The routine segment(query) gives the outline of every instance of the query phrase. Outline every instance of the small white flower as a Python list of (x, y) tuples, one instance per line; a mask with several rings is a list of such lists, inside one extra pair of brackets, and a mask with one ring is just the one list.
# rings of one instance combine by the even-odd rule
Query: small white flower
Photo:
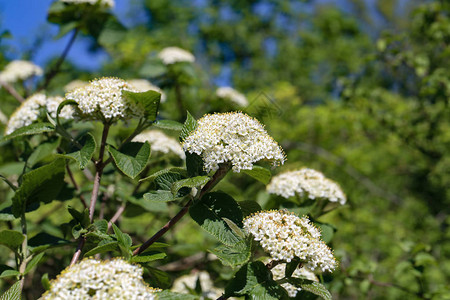
[(24, 80), (29, 78), (33, 76), (40, 76), (43, 74), (43, 70), (38, 66), (28, 61), (19, 60), (15, 60), (10, 62), (0, 74), (0, 81), (7, 83), (13, 83), (19, 80)]
[(307, 217), (300, 218), (294, 214), (281, 210), (274, 210), (270, 211), (263, 211), (250, 215), (244, 219), (244, 230), (253, 236), (254, 240), (258, 242), (267, 253), (269, 253), (273, 260), (289, 262), (297, 256), (302, 262), (303, 266), (313, 271), (317, 269), (323, 272), (335, 270), (336, 265), (336, 261), (331, 250), (321, 239), (320, 231), (313, 225), (312, 225)]
[(322, 198), (332, 202), (339, 202), (342, 206), (346, 201), (346, 197), (345, 195), (337, 183), (327, 178), (321, 173), (315, 170), (307, 168), (303, 168), (299, 170), (286, 172), (273, 177), (271, 181), (267, 187), (267, 191), (272, 194), (276, 194), (286, 198), (293, 196), (297, 193), (301, 197), (305, 196), (312, 199)]
[(70, 82), (66, 85), (64, 86), (64, 90), (66, 93), (85, 86), (90, 83), (85, 81), (79, 80), (78, 79)]
[(70, 99), (77, 102), (80, 115), (78, 116), (82, 119), (95, 120), (101, 120), (105, 119), (109, 121), (120, 119), (128, 119), (134, 117), (142, 117), (144, 113), (144, 109), (126, 100), (122, 95), (123, 90), (134, 92), (138, 92), (127, 82), (121, 79), (109, 77), (93, 80), (87, 85), (72, 91), (66, 94), (66, 99)]
[(204, 298), (213, 299), (217, 299), (222, 295), (224, 291), (220, 289), (213, 286), (213, 283), (208, 273), (204, 271), (196, 272), (186, 275), (182, 276), (178, 278), (174, 281), (173, 286), (171, 290), (172, 292), (185, 294), (189, 293), (188, 288), (195, 289), (197, 281), (199, 280), (201, 285), (202, 293), (200, 299), (206, 299)]
[(244, 169), (252, 170), (253, 164), (261, 160), (266, 160), (270, 161), (275, 165), (284, 164), (285, 158), (282, 148), (268, 134), (262, 125), (255, 119), (241, 112), (234, 112), (206, 115), (198, 120), (198, 128), (183, 140), (183, 149), (191, 153), (195, 153), (203, 157), (205, 170), (209, 172), (217, 170), (220, 163), (231, 162), (233, 171), (238, 172)]
[(161, 103), (165, 102), (167, 98), (166, 94), (158, 87), (154, 85), (150, 82), (148, 80), (142, 79), (131, 79), (127, 81), (138, 91), (141, 92), (145, 92), (149, 90), (155, 91), (161, 94)]
[(137, 299), (148, 300), (157, 299), (156, 293), (161, 290), (151, 288), (142, 279), (143, 271), (141, 267), (129, 263), (121, 259), (116, 259), (108, 261), (102, 261), (94, 259), (85, 259), (80, 262), (72, 266), (65, 269), (56, 279), (51, 281), (51, 287), (40, 299), (44, 300), (57, 299)]
[(62, 2), (76, 4), (82, 4), (86, 3), (92, 5), (94, 5), (98, 3), (103, 6), (106, 7), (113, 8), (115, 5), (115, 1), (113, 0), (59, 0)]
[(158, 130), (149, 130), (141, 133), (136, 136), (132, 141), (145, 143), (144, 142), (148, 141), (151, 146), (152, 152), (159, 152), (164, 154), (173, 153), (178, 156), (182, 159), (185, 159), (185, 154), (179, 142), (175, 139), (166, 135), (162, 132)]
[(248, 102), (245, 96), (234, 89), (230, 87), (219, 87), (216, 91), (216, 95), (220, 98), (229, 100), (237, 105), (242, 107), (246, 107), (248, 104)]
[[(25, 100), (21, 105), (10, 117), (5, 130), (5, 134), (10, 134), (16, 130), (23, 127), (30, 125), (40, 117), (45, 116), (46, 111), (55, 119), (58, 106), (65, 99), (61, 97), (47, 97), (43, 94), (34, 94)], [(60, 114), (60, 117), (68, 119), (71, 119), (73, 111), (71, 107), (65, 106)]]
[(162, 61), (163, 63), (167, 65), (172, 64), (179, 62), (191, 62), (191, 63), (195, 61), (195, 58), (192, 53), (189, 52), (183, 49), (176, 47), (168, 47), (166, 48), (165, 48), (159, 52), (158, 56)]
[[(310, 270), (304, 267), (295, 269), (291, 277), (298, 278), (305, 278), (309, 280), (318, 282), (319, 281), (316, 275)], [(279, 280), (285, 278), (286, 263), (281, 263), (272, 268), (271, 271), (274, 280)], [(284, 283), (280, 285), (288, 292), (290, 297), (295, 297), (301, 288), (295, 286), (289, 283)]]

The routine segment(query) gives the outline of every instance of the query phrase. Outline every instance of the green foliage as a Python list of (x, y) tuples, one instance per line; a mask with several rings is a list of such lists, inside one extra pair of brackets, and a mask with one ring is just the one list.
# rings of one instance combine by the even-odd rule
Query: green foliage
[(90, 134), (89, 133), (85, 136), (84, 141), (81, 141), (82, 147), (81, 149), (75, 152), (69, 153), (66, 155), (76, 160), (78, 162), (79, 166), (79, 167), (82, 171), (87, 165), (91, 159), (96, 149), (96, 143), (94, 137)]
[(266, 185), (267, 184), (269, 183), (271, 178), (271, 174), (270, 171), (262, 167), (258, 166), (254, 165), (256, 166), (253, 166), (252, 170), (243, 170), (243, 174), (244, 173), (261, 182)]
[(147, 121), (152, 122), (156, 120), (157, 115), (160, 101), (161, 97), (161, 94), (155, 91), (150, 90), (145, 92), (137, 93), (132, 92), (124, 90), (122, 94), (127, 100), (139, 107), (143, 109), (144, 113), (144, 117), (145, 117)]
[(17, 138), (15, 137), (23, 136), (40, 134), (41, 133), (54, 131), (54, 129), (55, 129), (53, 125), (49, 123), (35, 123), (37, 124), (33, 124), (23, 127), (22, 127), (16, 130), (10, 134), (2, 138), (2, 141)]
[(108, 151), (111, 155), (118, 169), (124, 173), (124, 174), (133, 179), (143, 171), (146, 166), (148, 161), (150, 157), (150, 146), (147, 142), (143, 143), (132, 142), (125, 145), (120, 149), (120, 151), (111, 146), (108, 146)]
[(0, 231), (0, 244), (5, 246), (9, 248), (14, 251), (17, 251), (18, 247), (20, 247), (25, 237), (22, 233), (12, 230), (2, 230), (4, 231)]
[(19, 281), (15, 283), (6, 291), (6, 292), (1, 295), (0, 300), (20, 300), (21, 298), (21, 292), (20, 281)]

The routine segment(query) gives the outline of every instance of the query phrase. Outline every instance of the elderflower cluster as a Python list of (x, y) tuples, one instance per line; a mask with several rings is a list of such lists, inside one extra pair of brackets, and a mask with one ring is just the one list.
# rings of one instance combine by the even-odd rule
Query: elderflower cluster
[(244, 229), (247, 233), (252, 235), (255, 241), (258, 241), (264, 250), (269, 253), (273, 260), (290, 262), (296, 256), (303, 262), (303, 266), (313, 271), (317, 269), (323, 272), (335, 270), (336, 262), (331, 249), (321, 240), (321, 232), (313, 225), (312, 225), (307, 217), (300, 218), (292, 213), (281, 210), (274, 210), (270, 211), (263, 211), (250, 215), (244, 219)]
[(173, 153), (178, 156), (182, 159), (185, 159), (185, 154), (179, 142), (173, 138), (166, 135), (162, 132), (158, 130), (149, 130), (143, 132), (139, 134), (135, 137), (133, 139), (134, 142), (140, 142), (144, 143), (144, 142), (148, 141), (151, 146), (152, 152), (159, 152), (164, 154)]
[(72, 266), (67, 268), (54, 280), (52, 280), (50, 289), (39, 299), (45, 300), (56, 299), (140, 299), (144, 300), (158, 299), (155, 293), (161, 290), (151, 288), (142, 279), (143, 271), (141, 267), (129, 263), (121, 259), (116, 259), (108, 261), (104, 261), (93, 259), (85, 259), (80, 262)]
[(64, 86), (64, 90), (65, 92), (69, 92), (82, 87), (83, 87), (90, 83), (82, 80), (79, 80), (77, 79), (70, 82), (66, 85)]
[(115, 1), (113, 0), (59, 0), (62, 2), (74, 4), (78, 4), (77, 5), (86, 3), (92, 5), (99, 4), (102, 6), (112, 8), (115, 6)]
[(129, 82), (134, 88), (140, 92), (145, 92), (151, 90), (151, 91), (155, 91), (161, 94), (161, 98), (160, 102), (162, 103), (166, 101), (167, 97), (165, 93), (158, 87), (154, 85), (149, 81), (144, 79), (131, 79), (127, 81)]
[(244, 107), (248, 105), (248, 102), (245, 96), (234, 89), (230, 87), (219, 87), (216, 91), (216, 95), (220, 98), (229, 100), (239, 106)]
[(191, 274), (185, 275), (178, 278), (174, 281), (173, 286), (171, 290), (172, 292), (185, 294), (189, 293), (189, 290), (195, 290), (197, 282), (198, 280), (200, 283), (202, 293), (199, 299), (217, 299), (223, 294), (223, 290), (215, 287), (214, 286), (209, 274), (205, 271), (201, 271), (199, 272), (195, 272)]
[[(39, 117), (44, 116), (47, 111), (51, 116), (51, 117), (56, 118), (57, 109), (59, 105), (65, 98), (60, 97), (47, 97), (43, 94), (39, 93), (40, 94), (35, 94), (26, 99), (21, 105), (11, 116), (8, 121), (5, 131), (6, 135), (10, 134), (16, 130), (23, 127), (30, 125), (35, 121), (37, 121)], [(73, 112), (72, 108), (65, 106), (60, 113), (60, 117), (67, 119), (71, 119)]]
[[(304, 278), (309, 280), (318, 282), (317, 276), (310, 270), (304, 267), (295, 269), (291, 277), (297, 278)], [(279, 280), (285, 278), (285, 273), (286, 265), (285, 263), (281, 263), (272, 268), (271, 271), (274, 280)], [(302, 289), (299, 287), (297, 287), (289, 283), (284, 283), (280, 285), (288, 292), (289, 297), (296, 297), (297, 293)]]
[(135, 104), (128, 101), (122, 95), (123, 90), (134, 92), (138, 92), (127, 82), (119, 78), (106, 77), (94, 80), (88, 84), (66, 94), (66, 99), (74, 100), (78, 104), (78, 108), (77, 112), (79, 117), (83, 119), (94, 120), (101, 120), (105, 119), (109, 121), (119, 119), (128, 119), (132, 117), (142, 117), (144, 112), (142, 108)]
[(206, 115), (198, 120), (198, 127), (186, 137), (183, 143), (183, 149), (191, 153), (195, 153), (202, 156), (204, 163), (204, 167), (206, 171), (214, 171), (219, 168), (219, 164), (227, 162), (231, 162), (233, 171), (238, 172), (245, 169), (252, 170), (253, 164), (261, 160), (269, 160), (275, 165), (284, 164), (285, 158), (282, 148), (268, 134), (262, 125), (255, 119), (241, 112), (233, 112), (231, 113), (222, 113)]
[(15, 60), (10, 62), (0, 74), (0, 81), (7, 83), (13, 83), (19, 80), (24, 80), (29, 78), (33, 76), (40, 76), (43, 74), (43, 70), (38, 66), (29, 61), (19, 60)]
[(189, 62), (191, 63), (195, 61), (195, 58), (192, 53), (189, 52), (183, 49), (176, 47), (167, 47), (160, 51), (157, 58), (161, 59), (164, 64), (168, 65), (173, 64), (179, 62)]
[(321, 173), (315, 170), (307, 168), (303, 168), (299, 170), (282, 173), (272, 178), (271, 181), (267, 187), (267, 191), (272, 194), (276, 194), (286, 198), (293, 196), (297, 193), (301, 197), (305, 196), (311, 199), (321, 198), (333, 202), (338, 202), (342, 205), (346, 203), (346, 197), (345, 195), (337, 183), (327, 178)]

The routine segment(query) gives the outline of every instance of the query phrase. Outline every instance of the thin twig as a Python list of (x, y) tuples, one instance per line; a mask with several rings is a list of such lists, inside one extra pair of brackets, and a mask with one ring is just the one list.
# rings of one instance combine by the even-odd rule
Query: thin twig
[(44, 83), (39, 87), (37, 91), (40, 91), (47, 88), (53, 78), (59, 73), (60, 69), (60, 68), (73, 44), (76, 38), (79, 31), (78, 27), (73, 32), (73, 33), (69, 41), (58, 60), (56, 63), (45, 76)]
[(4, 87), (8, 92), (9, 93), (17, 100), (21, 103), (22, 103), (26, 100), (14, 89), (14, 87), (5, 82), (0, 80), (0, 85)]
[(70, 266), (74, 265), (78, 260), (81, 254), (83, 248), (86, 241), (85, 237), (80, 237), (76, 251), (73, 256), (71, 261)]
[[(181, 219), (188, 211), (193, 202), (191, 198), (182, 209), (170, 220), (155, 234), (149, 239), (141, 245), (141, 246), (134, 250), (133, 255), (138, 255), (144, 251), (161, 237)], [(199, 194), (199, 200), (208, 192), (226, 175), (230, 168), (229, 164), (222, 164), (213, 176), (205, 185), (202, 189)]]
[(108, 223), (108, 230), (112, 227), (112, 223), (113, 225), (120, 217), (124, 211), (126, 206), (125, 204), (122, 204), (111, 219)]

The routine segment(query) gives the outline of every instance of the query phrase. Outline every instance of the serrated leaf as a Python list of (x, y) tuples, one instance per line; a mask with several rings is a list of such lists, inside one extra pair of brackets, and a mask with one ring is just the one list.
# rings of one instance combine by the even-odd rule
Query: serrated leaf
[(228, 284), (225, 289), (225, 294), (227, 297), (236, 296), (247, 296), (248, 298), (262, 300), (289, 299), (289, 298), (285, 290), (272, 279), (272, 275), (269, 269), (260, 261), (256, 261), (247, 264), (241, 267), (241, 269), (237, 272), (232, 280)]
[[(146, 265), (146, 269), (148, 270), (153, 281), (155, 281), (157, 286), (164, 289), (168, 289), (171, 285), (171, 277), (168, 273), (158, 269), (152, 267), (148, 265)], [(158, 297), (158, 299), (162, 299), (160, 298)], [(187, 299), (189, 298), (185, 298), (183, 299)]]
[(0, 298), (0, 300), (20, 300), (21, 298), (21, 294), (20, 281), (18, 281), (12, 285)]
[(211, 251), (210, 252), (216, 255), (219, 259), (224, 265), (234, 267), (242, 265), (248, 262), (251, 256), (251, 248), (250, 244), (243, 240), (230, 247), (225, 245), (220, 246)]
[(96, 149), (96, 143), (94, 137), (89, 133), (84, 137), (84, 141), (80, 141), (83, 146), (81, 149), (75, 152), (69, 153), (65, 155), (67, 156), (74, 159), (78, 162), (79, 166), (79, 167), (82, 171), (87, 165), (91, 159)]
[(181, 131), (183, 127), (183, 124), (172, 120), (158, 120), (153, 123), (153, 126), (158, 128), (163, 129), (177, 131)]
[(210, 179), (208, 176), (196, 176), (198, 177), (193, 177), (185, 179), (180, 180), (172, 184), (171, 191), (173, 195), (176, 195), (181, 188), (185, 187), (192, 188), (201, 186), (207, 183)]
[(6, 269), (8, 270), (4, 270), (0, 272), (0, 279), (3, 278), (12, 277), (16, 277), (21, 274), (20, 273), (20, 272), (16, 270), (12, 269)]
[(56, 140), (52, 142), (46, 142), (39, 145), (33, 152), (29, 157), (27, 160), (27, 164), (29, 167), (33, 167), (33, 166), (41, 161), (45, 158), (51, 155), (52, 155), (53, 151), (59, 146), (59, 140)]
[(123, 89), (122, 94), (124, 98), (140, 107), (144, 110), (144, 115), (148, 121), (152, 122), (156, 120), (156, 115), (157, 117), (161, 97), (161, 93), (151, 90), (144, 92), (136, 93), (124, 90)]
[(176, 173), (180, 174), (181, 177), (184, 178), (187, 176), (187, 172), (185, 169), (176, 167), (174, 168), (170, 168), (161, 170), (152, 174), (147, 177), (140, 180), (139, 180), (140, 182), (145, 181), (152, 182), (159, 176), (166, 173)]
[[(143, 197), (145, 201), (154, 202), (167, 202), (176, 200), (176, 199), (170, 191), (160, 190), (156, 190), (158, 191), (152, 191), (143, 195)], [(142, 204), (142, 201), (138, 202), (132, 202), (137, 204), (140, 205)]]
[(197, 122), (193, 116), (187, 110), (187, 116), (184, 124), (182, 129), (181, 130), (179, 139), (181, 140), (179, 141), (184, 141), (184, 140), (189, 134), (195, 130), (197, 126)]
[(43, 252), (39, 254), (34, 256), (27, 264), (26, 267), (24, 274), (25, 275), (29, 273), (32, 269), (33, 268), (37, 265), (44, 255), (45, 253)]
[(18, 217), (25, 212), (26, 206), (32, 203), (41, 202), (48, 203), (56, 198), (64, 185), (65, 165), (65, 160), (60, 158), (51, 163), (37, 169), (31, 171), (23, 175), (22, 185), (17, 190), (12, 200), (13, 204), (12, 207), (12, 211), (15, 217)]
[(262, 210), (261, 206), (255, 201), (250, 200), (246, 200), (244, 201), (239, 201), (238, 204), (240, 207), (244, 217), (245, 217), (251, 214)]
[(270, 182), (271, 176), (271, 172), (267, 169), (260, 166), (254, 165), (252, 169), (253, 170), (242, 170), (242, 172), (261, 182), (266, 185)]
[(325, 300), (332, 300), (332, 296), (331, 294), (321, 283), (309, 280), (296, 278), (294, 277), (290, 277), (292, 278), (288, 278), (289, 283), (301, 288), (301, 289), (309, 292), (320, 297)]
[(11, 230), (4, 230), (0, 232), (0, 244), (6, 246), (11, 249), (11, 250), (16, 251), (18, 247), (20, 247), (25, 238), (25, 236), (21, 233), (17, 231)]
[(21, 136), (38, 134), (46, 132), (51, 132), (55, 130), (55, 128), (52, 124), (48, 123), (36, 123), (20, 128), (10, 134), (3, 137), (0, 141), (1, 142)]
[(167, 291), (169, 290), (164, 290), (161, 292), (156, 293), (158, 300), (196, 300), (200, 299), (196, 296), (188, 294), (183, 294)]
[(321, 232), (321, 236), (322, 240), (326, 243), (328, 243), (332, 240), (334, 233), (336, 230), (337, 229), (333, 226), (329, 224), (321, 223), (316, 223), (318, 222), (314, 223), (319, 227)]
[(69, 206), (68, 209), (69, 212), (72, 216), (83, 228), (87, 228), (90, 224), (89, 210), (87, 207), (83, 212), (79, 212), (75, 209)]
[(164, 190), (171, 191), (172, 187), (174, 183), (183, 179), (185, 179), (185, 177), (181, 174), (177, 172), (168, 172), (160, 175), (156, 177), (154, 181), (159, 189)]
[(241, 228), (240, 228), (231, 220), (225, 217), (222, 217), (222, 218), (231, 230), (238, 236), (243, 239), (246, 237), (245, 233), (243, 232)]
[(112, 227), (114, 232), (122, 255), (128, 260), (132, 253), (130, 247), (131, 249), (132, 242), (131, 238), (128, 234), (124, 233), (114, 224), (112, 224)]
[(214, 236), (220, 241), (226, 245), (231, 246), (241, 241), (241, 239), (234, 233), (223, 219), (224, 217), (229, 219), (239, 226), (242, 226), (242, 213), (236, 201), (230, 196), (224, 193), (218, 192), (212, 192), (204, 195), (200, 200), (190, 207), (189, 212), (191, 216), (201, 227)]
[(185, 153), (186, 159), (186, 165), (188, 176), (192, 177), (195, 176), (202, 176), (207, 174), (204, 167), (204, 163), (202, 157), (194, 153), (190, 153), (186, 151)]
[(108, 242), (102, 245), (96, 247), (85, 253), (84, 256), (85, 257), (93, 256), (93, 255), (106, 252), (113, 251), (119, 251), (118, 242), (116, 241), (111, 241), (113, 242)]
[(136, 263), (147, 263), (156, 260), (163, 259), (167, 256), (165, 253), (161, 252), (154, 251), (148, 251), (148, 250), (136, 256), (131, 257), (130, 261)]
[(116, 165), (124, 174), (133, 179), (143, 171), (147, 164), (150, 157), (150, 146), (148, 142), (142, 143), (131, 142), (123, 146), (120, 151), (109, 145), (107, 146), (108, 151), (111, 155)]
[(41, 232), (36, 235), (30, 239), (28, 241), (28, 245), (31, 250), (31, 252), (35, 254), (48, 249), (50, 248), (61, 247), (66, 245), (71, 244), (71, 242), (66, 240), (49, 234), (44, 232)]

